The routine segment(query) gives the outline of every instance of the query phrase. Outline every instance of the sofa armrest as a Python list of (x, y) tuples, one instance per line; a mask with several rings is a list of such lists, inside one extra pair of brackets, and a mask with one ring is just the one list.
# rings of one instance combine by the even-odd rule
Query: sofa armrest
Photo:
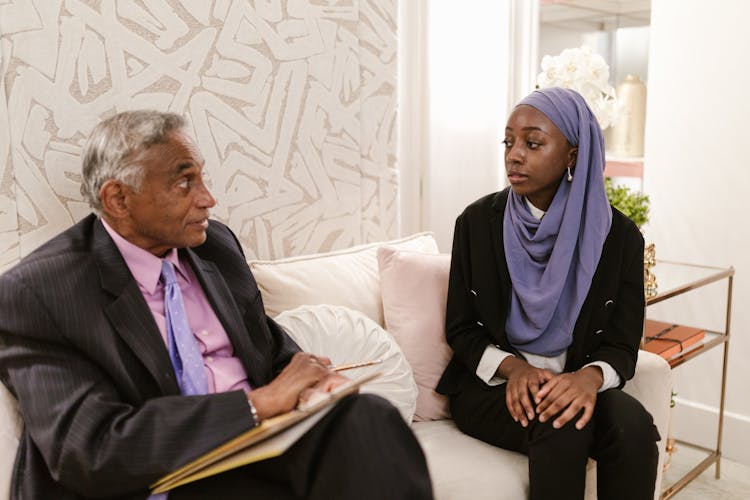
[(22, 428), (22, 423), (16, 400), (2, 383), (0, 383), (0, 500), (7, 500), (10, 494), (11, 478), (20, 436)]
[(671, 370), (667, 362), (661, 356), (642, 350), (640, 350), (634, 377), (625, 384), (624, 391), (639, 400), (651, 414), (663, 440), (667, 435), (672, 386), (672, 377)]
[(672, 389), (672, 376), (671, 369), (666, 361), (662, 357), (640, 349), (634, 377), (625, 384), (624, 391), (639, 400), (651, 415), (661, 437), (659, 444), (659, 462), (657, 474), (655, 498), (659, 498), (661, 490), (661, 484), (666, 442), (668, 436), (670, 408)]

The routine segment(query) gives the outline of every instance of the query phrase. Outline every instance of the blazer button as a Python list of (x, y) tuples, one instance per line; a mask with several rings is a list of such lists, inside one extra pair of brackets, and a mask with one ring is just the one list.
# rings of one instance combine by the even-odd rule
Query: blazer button
[(614, 303), (614, 301), (610, 299), (611, 300), (607, 300), (604, 305), (605, 305), (606, 308), (610, 308)]
[(596, 331), (595, 334), (598, 335), (603, 333), (604, 331), (600, 329)]
[(476, 297), (477, 296), (477, 292), (474, 290), (470, 290), (470, 293)]
[(484, 326), (484, 324), (482, 322), (478, 321), (475, 323), (479, 326)]
[(590, 354), (586, 354), (585, 357), (585, 359), (590, 359), (591, 357), (591, 355)]

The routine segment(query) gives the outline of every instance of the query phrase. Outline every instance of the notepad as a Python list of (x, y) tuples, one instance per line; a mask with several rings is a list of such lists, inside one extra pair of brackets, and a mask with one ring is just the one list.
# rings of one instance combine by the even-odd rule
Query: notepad
[(364, 375), (339, 386), (329, 393), (323, 393), (312, 402), (307, 403), (290, 412), (267, 419), (254, 428), (232, 439), (161, 478), (151, 485), (152, 493), (161, 493), (185, 484), (249, 464), (281, 455), (331, 410), (333, 406), (345, 397), (358, 391), (360, 386), (380, 376), (380, 371)]

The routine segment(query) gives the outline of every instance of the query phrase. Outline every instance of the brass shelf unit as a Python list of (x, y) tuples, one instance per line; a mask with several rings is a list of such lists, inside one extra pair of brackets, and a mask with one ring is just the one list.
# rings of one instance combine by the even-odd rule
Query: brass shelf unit
[(724, 268), (657, 260), (653, 271), (659, 281), (659, 287), (656, 294), (645, 299), (647, 307), (722, 280), (727, 280), (726, 303), (726, 313), (724, 331), (707, 331), (704, 339), (668, 360), (670, 367), (675, 368), (701, 355), (718, 346), (723, 346), (723, 354), (717, 439), (715, 448), (708, 448), (680, 440), (675, 442), (706, 452), (707, 456), (675, 482), (662, 489), (661, 500), (668, 500), (687, 485), (691, 481), (711, 466), (715, 465), (715, 478), (720, 479), (720, 466), (726, 387), (727, 367), (730, 332), (733, 278), (735, 271), (733, 267)]

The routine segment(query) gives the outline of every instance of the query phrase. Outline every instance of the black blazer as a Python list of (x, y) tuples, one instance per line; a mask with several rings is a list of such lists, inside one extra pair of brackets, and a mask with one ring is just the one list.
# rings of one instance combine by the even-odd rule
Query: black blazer
[[(252, 416), (243, 390), (203, 396), (181, 396), (167, 351), (151, 312), (124, 261), (99, 219), (92, 214), (21, 260), (20, 264), (0, 276), (0, 378), (18, 400), (25, 425), (13, 474), (11, 499), (75, 499), (85, 497), (146, 498), (148, 485), (160, 476), (252, 426)], [(280, 327), (265, 315), (260, 294), (234, 234), (224, 225), (211, 220), (205, 243), (192, 250), (183, 250), (210, 301), (248, 375), (250, 384), (255, 387), (268, 383), (299, 349)]]
[[(505, 257), (503, 241), (503, 219), (509, 188), (482, 198), (468, 206), (456, 221), (453, 244), (446, 313), (446, 338), (453, 351), (453, 356), (436, 388), (439, 393), (450, 394), (460, 392), (466, 377), (475, 376), (477, 366), (486, 347), (492, 343), (503, 350), (521, 356), (509, 343), (505, 330), (505, 323), (510, 304), (511, 283)], [(623, 384), (633, 376), (642, 332), (645, 309), (643, 263), (644, 240), (633, 222), (616, 209), (612, 208), (613, 219), (592, 284), (574, 328), (573, 341), (567, 352), (566, 371), (573, 371), (590, 362), (600, 360), (609, 363), (619, 375)]]

